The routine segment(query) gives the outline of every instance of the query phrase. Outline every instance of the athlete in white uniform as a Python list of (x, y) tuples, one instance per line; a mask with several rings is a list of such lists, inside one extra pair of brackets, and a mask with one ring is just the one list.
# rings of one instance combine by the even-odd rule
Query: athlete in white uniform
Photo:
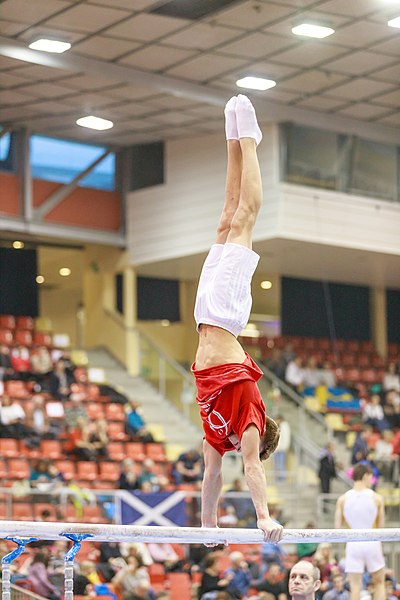
[[(346, 525), (353, 529), (369, 529), (375, 527), (384, 527), (384, 502), (382, 497), (371, 489), (373, 475), (371, 467), (359, 464), (355, 466), (353, 472), (354, 488), (341, 496), (337, 501), (335, 517), (335, 527), (340, 528)], [(385, 579), (384, 575), (385, 561), (380, 542), (348, 542), (346, 546), (346, 554), (345, 565), (350, 585), (351, 600), (359, 600), (362, 588), (362, 577), (365, 569), (371, 574), (374, 591), (374, 600), (385, 600)]]

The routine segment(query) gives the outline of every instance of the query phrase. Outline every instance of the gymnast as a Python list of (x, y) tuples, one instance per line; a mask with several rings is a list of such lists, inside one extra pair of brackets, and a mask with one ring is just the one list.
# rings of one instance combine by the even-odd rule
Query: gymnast
[(276, 448), (279, 438), (278, 425), (265, 414), (265, 407), (256, 383), (262, 376), (262, 372), (238, 342), (237, 337), (247, 324), (251, 308), (251, 281), (260, 257), (252, 250), (252, 234), (262, 200), (262, 185), (257, 153), (257, 147), (262, 138), (253, 105), (245, 95), (231, 97), (225, 108), (225, 125), (228, 153), (225, 200), (217, 231), (216, 243), (212, 246), (203, 266), (199, 281), (194, 313), (199, 335), (199, 343), (192, 370), (197, 384), (197, 397), (205, 435), (203, 443), (205, 469), (202, 487), (202, 527), (217, 527), (217, 509), (222, 486), (222, 457), (226, 451), (236, 450), (242, 453), (245, 476), (256, 512), (258, 528), (263, 531), (266, 541), (278, 542), (282, 535), (282, 526), (271, 519), (268, 508), (266, 478), (262, 460), (266, 460)]

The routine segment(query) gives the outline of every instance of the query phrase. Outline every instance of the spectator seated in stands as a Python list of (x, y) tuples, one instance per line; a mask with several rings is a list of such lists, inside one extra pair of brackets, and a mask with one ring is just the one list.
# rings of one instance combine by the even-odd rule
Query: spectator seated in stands
[(53, 369), (53, 364), (51, 356), (49, 350), (44, 346), (38, 346), (32, 353), (30, 358), (32, 374), (35, 380), (42, 384), (46, 381), (46, 379), (50, 374)]
[(329, 361), (325, 361), (323, 365), (322, 369), (320, 369), (320, 385), (324, 385), (328, 388), (336, 387), (337, 381), (336, 375), (333, 369), (332, 370), (332, 365)]
[(226, 591), (235, 598), (239, 598), (246, 597), (252, 578), (247, 562), (244, 560), (244, 556), (240, 551), (236, 551), (229, 554), (230, 566), (224, 573), (224, 578), (229, 581)]
[(324, 593), (321, 600), (350, 600), (350, 592), (346, 589), (345, 584), (345, 578), (343, 574), (337, 571), (331, 578), (329, 582), (330, 589)]
[(9, 379), (12, 379), (15, 374), (14, 370), (11, 363), (11, 357), (10, 350), (8, 346), (3, 343), (0, 347), (0, 380), (5, 381)]
[(83, 419), (88, 420), (88, 416), (87, 411), (83, 402), (84, 396), (79, 392), (71, 394), (70, 404), (65, 408), (65, 422), (67, 429), (71, 429), (75, 428), (79, 419)]
[(107, 432), (107, 421), (104, 419), (96, 419), (96, 421), (92, 424), (90, 428), (89, 441), (95, 449), (97, 458), (106, 459), (109, 457), (108, 451), (108, 446), (109, 440)]
[(392, 429), (400, 429), (400, 393), (394, 390), (386, 392), (384, 400), (383, 409), (385, 417), (389, 424)]
[(94, 585), (101, 584), (102, 582), (96, 569), (96, 565), (93, 561), (85, 560), (80, 563), (79, 572), (75, 572), (74, 579), (74, 593), (77, 595), (89, 595), (89, 586)]
[(387, 392), (388, 391), (395, 390), (396, 392), (400, 392), (400, 376), (397, 371), (396, 362), (389, 362), (387, 370), (384, 374), (382, 385), (383, 391)]
[(68, 367), (68, 364), (64, 358), (59, 358), (56, 362), (53, 369), (50, 373), (49, 378), (50, 393), (58, 400), (64, 401), (68, 399), (71, 391), (70, 388), (71, 384), (75, 381), (74, 377), (71, 371)]
[(303, 388), (304, 376), (302, 365), (302, 360), (300, 356), (296, 356), (294, 359), (289, 362), (286, 368), (285, 375), (285, 380), (296, 392), (301, 393)]
[(26, 424), (42, 439), (56, 439), (61, 429), (61, 423), (49, 419), (44, 396), (41, 394), (33, 394), (31, 401), (26, 408)]
[(354, 465), (363, 460), (367, 457), (369, 449), (368, 444), (368, 439), (373, 431), (372, 427), (369, 425), (364, 425), (363, 429), (357, 433), (354, 444), (352, 449), (351, 458), (351, 464)]
[[(243, 527), (248, 526), (249, 522), (255, 518), (255, 513), (253, 504), (248, 490), (244, 489), (241, 479), (237, 478), (232, 482), (231, 487), (227, 490), (230, 495), (231, 492), (236, 494), (225, 497), (223, 501), (223, 505), (225, 508), (229, 505), (233, 506), (238, 519), (238, 526)], [(247, 497), (244, 495), (247, 490)]]
[(203, 460), (200, 454), (195, 449), (189, 449), (188, 451), (181, 454), (178, 459), (173, 468), (172, 477), (175, 484), (188, 483), (196, 483), (202, 480), (203, 474)]
[(265, 592), (269, 595), (268, 597), (275, 600), (287, 600), (285, 583), (284, 581), (285, 573), (281, 569), (280, 565), (275, 563), (271, 563), (268, 570), (261, 580), (252, 581), (251, 586), (258, 591)]
[(78, 417), (76, 421), (76, 425), (68, 430), (67, 435), (67, 440), (64, 445), (65, 451), (73, 455), (77, 460), (88, 461), (96, 461), (98, 458), (98, 451), (95, 443), (90, 441), (90, 430), (87, 419), (84, 417)]
[(30, 356), (29, 349), (23, 345), (19, 345), (11, 350), (11, 365), (18, 378), (25, 381), (29, 379), (31, 375), (31, 369)]
[(224, 514), (220, 515), (218, 521), (220, 527), (236, 527), (238, 524), (238, 519), (235, 508), (232, 504), (226, 504)]
[(327, 543), (320, 543), (315, 553), (313, 562), (320, 570), (320, 576), (321, 584), (320, 589), (322, 593), (328, 590), (330, 586), (330, 579), (332, 571), (337, 565), (337, 562), (333, 552), (333, 548), (331, 544)]
[(23, 440), (25, 445), (30, 448), (38, 448), (40, 441), (40, 437), (35, 431), (26, 424), (26, 415), (24, 410), (20, 403), (16, 400), (12, 400), (8, 395), (3, 395), (1, 400), (0, 415), (0, 437), (7, 438), (12, 438), (20, 440)]
[(61, 591), (56, 588), (50, 580), (47, 569), (49, 562), (49, 556), (43, 552), (40, 552), (34, 556), (28, 571), (28, 579), (30, 580), (33, 592), (41, 596), (50, 600), (59, 600), (61, 597)]
[[(112, 580), (112, 584), (118, 588), (121, 591), (123, 600), (132, 600), (135, 596), (138, 587), (141, 593), (144, 592), (150, 600), (150, 579), (149, 574), (146, 568), (136, 556), (130, 555), (126, 558), (127, 565), (119, 570)], [(147, 598), (144, 594), (143, 598)]]
[(286, 368), (286, 363), (282, 351), (275, 347), (272, 353), (272, 356), (268, 357), (264, 362), (265, 366), (271, 371), (278, 377), (283, 380)]
[(142, 466), (142, 470), (137, 479), (138, 484), (140, 491), (147, 493), (156, 492), (160, 491), (166, 487), (169, 483), (167, 479), (162, 475), (155, 473), (155, 465), (153, 460), (147, 457), (143, 462)]
[(64, 478), (55, 465), (46, 459), (38, 459), (34, 464), (30, 472), (29, 481), (31, 488), (35, 489), (39, 491), (48, 493), (57, 489), (60, 489), (64, 484)]
[(394, 448), (393, 449), (394, 432), (390, 430), (385, 430), (382, 434), (382, 439), (378, 440), (375, 446), (374, 453), (374, 459), (379, 472), (386, 481), (392, 481), (396, 457), (393, 452)]
[(389, 424), (386, 419), (384, 413), (383, 408), (380, 402), (380, 396), (377, 394), (373, 394), (371, 397), (370, 402), (367, 402), (363, 407), (362, 416), (364, 423), (370, 425), (374, 428), (381, 432), (389, 428)]
[(201, 599), (206, 594), (226, 589), (229, 583), (228, 578), (221, 577), (221, 570), (219, 565), (220, 555), (216, 552), (211, 552), (204, 557), (204, 569), (199, 589), (198, 590), (198, 598)]
[(320, 371), (317, 367), (317, 362), (315, 357), (311, 356), (307, 361), (306, 367), (303, 370), (303, 387), (318, 387), (321, 382), (321, 375)]
[(138, 477), (135, 470), (135, 464), (133, 460), (129, 458), (127, 458), (122, 461), (118, 488), (126, 490), (134, 490), (139, 489)]
[(49, 562), (48, 569), (49, 579), (53, 585), (55, 585), (58, 589), (62, 589), (64, 582), (64, 570), (65, 566), (64, 559), (66, 552), (68, 551), (69, 543), (67, 540), (60, 539), (54, 541), (51, 546), (49, 556)]
[(97, 568), (102, 577), (105, 582), (110, 582), (119, 570), (119, 569), (127, 565), (121, 553), (119, 543), (117, 542), (101, 542), (99, 549), (100, 553), (99, 558), (99, 563)]
[(166, 572), (171, 572), (182, 571), (183, 566), (183, 562), (175, 551), (171, 544), (167, 543), (148, 543), (148, 549), (150, 554), (155, 564), (156, 563), (163, 564), (164, 568)]
[(130, 436), (132, 440), (144, 443), (150, 443), (154, 442), (153, 436), (151, 434), (147, 429), (143, 418), (141, 414), (140, 406), (138, 402), (130, 398), (125, 408), (126, 412), (126, 420), (125, 427), (126, 433)]

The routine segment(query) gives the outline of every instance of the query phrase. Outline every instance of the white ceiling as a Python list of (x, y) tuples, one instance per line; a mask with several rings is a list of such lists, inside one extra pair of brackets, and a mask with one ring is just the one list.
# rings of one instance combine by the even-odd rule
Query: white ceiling
[[(296, 120), (359, 133), (400, 144), (400, 30), (388, 27), (387, 20), (400, 15), (400, 1), (394, 0), (237, 0), (228, 7), (196, 20), (174, 18), (148, 12), (166, 4), (166, 0), (3, 0), (0, 4), (0, 124), (11, 126), (25, 126), (37, 132), (120, 145), (197, 135), (221, 130), (221, 108), (228, 97), (237, 91), (235, 80), (247, 74), (270, 77), (277, 81), (276, 88), (252, 95), (263, 119)], [(293, 36), (291, 27), (304, 17), (334, 26), (336, 33), (324, 40), (311, 40)], [(26, 49), (32, 40), (43, 36), (60, 38), (72, 42), (72, 50), (62, 55), (52, 55)], [(75, 120), (84, 114), (94, 114), (114, 121), (115, 127), (107, 132), (95, 132), (75, 126)]]

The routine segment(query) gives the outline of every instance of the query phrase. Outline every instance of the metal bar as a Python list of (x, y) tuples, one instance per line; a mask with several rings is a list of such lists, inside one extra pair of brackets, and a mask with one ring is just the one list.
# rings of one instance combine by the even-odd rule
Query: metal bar
[[(35, 536), (41, 539), (57, 539), (64, 534), (91, 534), (91, 541), (127, 541), (197, 543), (216, 543), (220, 544), (235, 543), (250, 543), (259, 544), (265, 540), (262, 531), (257, 529), (211, 528), (189, 527), (169, 527), (99, 524), (65, 523), (6, 521), (0, 521), (0, 538), (6, 537), (10, 534), (21, 536)], [(400, 541), (400, 528), (386, 528), (380, 529), (285, 529), (280, 543), (325, 542), (374, 541)]]
[(113, 151), (110, 148), (92, 163), (83, 171), (76, 176), (69, 184), (62, 186), (50, 195), (38, 208), (34, 210), (34, 217), (37, 219), (41, 219), (46, 215), (54, 208), (75, 189), (80, 181), (88, 174), (105, 158)]

